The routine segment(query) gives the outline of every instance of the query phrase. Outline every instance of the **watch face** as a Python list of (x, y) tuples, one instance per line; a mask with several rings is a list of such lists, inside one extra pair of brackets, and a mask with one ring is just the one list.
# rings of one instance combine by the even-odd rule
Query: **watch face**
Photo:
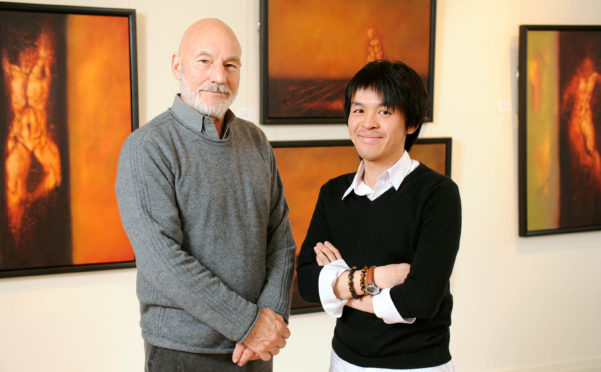
[(375, 284), (371, 283), (367, 285), (366, 286), (366, 292), (371, 295), (374, 295), (379, 294), (380, 290)]

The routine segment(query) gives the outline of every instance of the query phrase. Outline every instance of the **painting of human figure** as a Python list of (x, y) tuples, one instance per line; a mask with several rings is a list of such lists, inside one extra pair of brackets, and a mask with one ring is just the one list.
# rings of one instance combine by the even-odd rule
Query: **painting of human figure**
[[(1, 36), (2, 41), (0, 54), (2, 69), (3, 90), (2, 121), (3, 173), (3, 203), (6, 222), (2, 243), (0, 266), (4, 268), (17, 268), (40, 265), (65, 265), (72, 261), (72, 256), (69, 248), (71, 243), (70, 220), (68, 209), (69, 179), (62, 179), (68, 169), (66, 165), (69, 155), (65, 146), (67, 139), (65, 108), (65, 68), (64, 17), (45, 17), (19, 13), (11, 17), (2, 17)], [(44, 242), (53, 242), (54, 247), (50, 247)]]
[(379, 59), (401, 60), (409, 65), (419, 73), (431, 95), (433, 86), (434, 17), (436, 0), (330, 0), (326, 1), (316, 0), (293, 1), (283, 0), (262, 0), (262, 18), (261, 22), (262, 42), (262, 122), (267, 124), (274, 123), (305, 123), (344, 122), (343, 111), (344, 86), (356, 72), (367, 63)]
[(132, 111), (129, 30), (128, 17), (79, 14), (64, 12), (34, 12), (0, 7), (0, 276), (20, 275), (23, 271), (44, 273), (49, 269), (104, 263), (133, 261), (133, 254), (120, 225), (113, 189), (115, 171), (120, 145), (132, 129)]
[(548, 29), (530, 28), (523, 38), (527, 45), (523, 62), (525, 75), (522, 86), (522, 96), (525, 100), (525, 116), (521, 121), (523, 140), (522, 155), (525, 162), (525, 202), (522, 209), (525, 215), (519, 230), (522, 235), (601, 229), (601, 27), (558, 26), (558, 29)]

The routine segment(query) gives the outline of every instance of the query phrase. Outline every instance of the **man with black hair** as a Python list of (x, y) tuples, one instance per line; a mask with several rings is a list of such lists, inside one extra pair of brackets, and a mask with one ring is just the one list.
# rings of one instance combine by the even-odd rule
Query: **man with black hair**
[(410, 158), (408, 152), (417, 137), (428, 108), (428, 95), (418, 74), (404, 63), (380, 60), (369, 63), (358, 72), (347, 85), (344, 106), (350, 138), (362, 160), (357, 172), (332, 179), (322, 186), (311, 222), (298, 259), (298, 274), (299, 292), (305, 300), (321, 303), (327, 313), (338, 318), (332, 343), (331, 371), (376, 371), (385, 370), (442, 372), (455, 371), (449, 349), (452, 302), (449, 281), (459, 245), (461, 225), (461, 209), (458, 188), (451, 179)]

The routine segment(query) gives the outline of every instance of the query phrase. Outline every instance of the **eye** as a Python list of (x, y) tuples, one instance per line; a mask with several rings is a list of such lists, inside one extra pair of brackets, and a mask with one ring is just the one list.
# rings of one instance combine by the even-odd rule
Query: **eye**
[(381, 111), (380, 109), (380, 114), (385, 115), (392, 115), (392, 111), (391, 111), (387, 109), (382, 109)]
[(356, 114), (360, 114), (364, 112), (365, 111), (361, 108), (355, 108), (357, 109), (353, 109), (352, 112), (352, 113)]
[(226, 68), (230, 70), (234, 71), (239, 69), (239, 65), (238, 65), (234, 63), (229, 63), (225, 65)]

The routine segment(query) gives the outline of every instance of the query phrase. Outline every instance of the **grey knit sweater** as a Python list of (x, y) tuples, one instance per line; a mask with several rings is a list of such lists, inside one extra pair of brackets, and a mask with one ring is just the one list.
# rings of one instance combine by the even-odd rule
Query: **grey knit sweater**
[(258, 307), (268, 307), (288, 318), (295, 251), (282, 184), (271, 147), (263, 134), (255, 125), (235, 117), (230, 110), (226, 115), (226, 135), (220, 140), (211, 119), (200, 114), (176, 96), (171, 108), (131, 134), (123, 146), (119, 161), (116, 189), (122, 222), (134, 250), (138, 269), (137, 292), (141, 308), (141, 326), (144, 339), (153, 345), (183, 351), (202, 353), (230, 353), (237, 342), (245, 339), (258, 317)]

